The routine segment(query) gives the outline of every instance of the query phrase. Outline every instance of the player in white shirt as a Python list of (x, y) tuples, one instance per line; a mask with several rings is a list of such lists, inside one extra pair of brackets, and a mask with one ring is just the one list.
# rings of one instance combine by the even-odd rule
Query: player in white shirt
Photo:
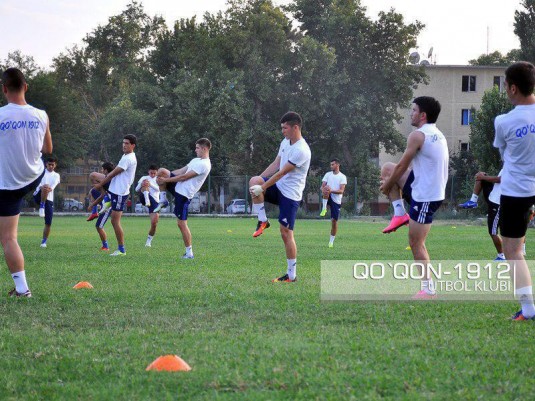
[(501, 177), (500, 220), (500, 230), (502, 237), (505, 257), (509, 262), (513, 262), (514, 286), (515, 295), (521, 303), (521, 309), (511, 318), (516, 321), (535, 319), (535, 307), (533, 299), (532, 282), (529, 269), (522, 253), (522, 246), (528, 226), (531, 206), (535, 203), (535, 96), (533, 92), (535, 88), (535, 67), (529, 62), (517, 62), (508, 67), (505, 72), (505, 88), (509, 101), (516, 107), (508, 113), (495, 117), (495, 137), (493, 145), (498, 148), (504, 162), (503, 172)]
[[(93, 188), (90, 191), (90, 197), (93, 199), (88, 207), (88, 211), (93, 212), (87, 220), (87, 221), (91, 221), (97, 218), (95, 225), (96, 230), (99, 235), (102, 244), (100, 250), (103, 251), (109, 251), (109, 245), (107, 241), (107, 235), (104, 229), (104, 227), (111, 213), (111, 209), (109, 208), (102, 213), (97, 213), (99, 204), (104, 209), (104, 204), (109, 202), (110, 200), (109, 196), (106, 191), (98, 191)], [(94, 185), (103, 180), (110, 172), (114, 170), (115, 166), (112, 162), (104, 162), (101, 166), (101, 172), (92, 172), (89, 177), (90, 181)]]
[(149, 231), (145, 246), (147, 247), (151, 247), (159, 219), (159, 213), (154, 211), (158, 206), (160, 199), (160, 189), (156, 179), (158, 168), (156, 165), (150, 165), (148, 171), (148, 175), (141, 177), (135, 189), (140, 195), (140, 202), (148, 208), (151, 222), (151, 227)]
[[(423, 96), (414, 98), (410, 113), (411, 123), (416, 129), (408, 136), (406, 149), (398, 164), (386, 163), (381, 168), (381, 192), (390, 198), (393, 204), (396, 213), (389, 226), (382, 232), (387, 233), (393, 231), (410, 220), (409, 225), (409, 243), (415, 261), (430, 263), (430, 258), (426, 248), (425, 241), (430, 230), (434, 214), (438, 209), (445, 197), (445, 189), (448, 177), (449, 154), (446, 139), (435, 124), (441, 110), (440, 103), (432, 97)], [(428, 270), (422, 273), (421, 289), (412, 299), (432, 299), (436, 297), (435, 285)], [(410, 212), (407, 217), (403, 204), (402, 194), (410, 204)], [(397, 213), (398, 206), (402, 211)], [(412, 172), (410, 168), (411, 162), (413, 167)]]
[(0, 241), (2, 245), (7, 266), (15, 283), (15, 288), (9, 292), (9, 296), (26, 297), (31, 297), (31, 292), (28, 287), (24, 267), (24, 257), (18, 242), (18, 225), (23, 197), (28, 193), (32, 193), (41, 180), (44, 173), (44, 166), (41, 159), (42, 153), (51, 153), (53, 149), (48, 117), (44, 111), (34, 108), (26, 103), (25, 96), (28, 86), (21, 71), (15, 68), (8, 68), (2, 74), (2, 92), (9, 104), (0, 108)]
[(160, 186), (161, 194), (160, 204), (153, 212), (157, 212), (163, 207), (167, 206), (168, 202), (166, 198), (166, 190), (170, 191), (174, 196), (175, 202), (174, 213), (177, 218), (177, 224), (181, 233), (185, 248), (183, 259), (193, 259), (194, 255), (192, 249), (192, 236), (187, 223), (188, 209), (189, 204), (194, 195), (199, 191), (209, 174), (211, 169), (211, 164), (209, 155), (212, 145), (209, 139), (205, 138), (201, 138), (196, 141), (195, 151), (197, 158), (192, 159), (187, 165), (179, 169), (172, 171), (162, 168), (158, 169), (157, 181)]
[(329, 248), (333, 248), (335, 237), (337, 233), (339, 215), (344, 191), (347, 184), (347, 179), (345, 175), (340, 172), (340, 161), (335, 158), (330, 163), (331, 171), (325, 174), (322, 180), (321, 190), (322, 192), (322, 209), (320, 213), (320, 217), (325, 217), (327, 210), (327, 206), (329, 206), (331, 213), (331, 222), (332, 222), (330, 235)]
[(34, 200), (39, 206), (39, 216), (45, 218), (45, 223), (41, 245), (42, 249), (47, 247), (47, 242), (50, 232), (52, 223), (54, 206), (54, 190), (60, 182), (60, 175), (54, 171), (57, 165), (57, 160), (51, 157), (46, 160), (46, 167), (44, 175), (39, 185), (33, 194)]
[(287, 262), (287, 273), (271, 281), (290, 283), (296, 281), (297, 248), (293, 232), (297, 211), (302, 198), (311, 159), (311, 151), (301, 133), (302, 119), (299, 114), (291, 111), (284, 114), (280, 121), (281, 130), (284, 138), (280, 145), (278, 154), (274, 161), (258, 176), (252, 177), (250, 181), (250, 191), (253, 203), (253, 211), (258, 214), (257, 228), (252, 237), (259, 237), (270, 225), (265, 210), (264, 201), (274, 204), (279, 206), (279, 215), (280, 231), (285, 247)]
[[(124, 136), (122, 143), (123, 156), (113, 171), (106, 176), (96, 181), (98, 181), (93, 188), (99, 192), (103, 187), (109, 193), (111, 200), (111, 207), (112, 211), (111, 216), (112, 223), (118, 244), (118, 249), (110, 255), (113, 256), (122, 256), (126, 255), (124, 243), (124, 232), (121, 223), (121, 218), (126, 206), (131, 186), (134, 180), (137, 164), (137, 160), (134, 152), (137, 141), (136, 135), (129, 134)], [(105, 207), (100, 212), (106, 212)]]

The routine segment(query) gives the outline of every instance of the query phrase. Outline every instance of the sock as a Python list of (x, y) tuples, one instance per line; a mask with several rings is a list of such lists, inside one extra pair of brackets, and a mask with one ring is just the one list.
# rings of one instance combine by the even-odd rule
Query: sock
[(148, 235), (147, 239), (147, 243), (149, 243), (150, 244), (153, 238), (153, 236), (149, 235)]
[(290, 279), (293, 280), (296, 278), (296, 259), (287, 259), (287, 265), (288, 265), (287, 269), (287, 273)]
[(43, 238), (41, 244), (46, 244), (47, 240), (47, 238)]
[(322, 210), (326, 210), (328, 201), (328, 199), (322, 199)]
[(125, 249), (124, 245), (118, 245), (118, 250), (123, 253), (125, 253)]
[(535, 308), (533, 299), (532, 286), (528, 286), (526, 287), (520, 288), (515, 291), (515, 294), (521, 305), (522, 310), (522, 314), (527, 318), (531, 318), (531, 317), (535, 316)]
[(335, 236), (331, 235), (330, 234), (330, 239), (329, 243), (333, 244), (335, 239)]
[(150, 205), (149, 192), (147, 191), (143, 191), (144, 199), (145, 199), (145, 203), (147, 206)]
[(422, 280), (421, 283), (421, 287), (423, 291), (430, 295), (434, 295), (436, 292), (434, 283), (432, 279), (428, 279), (430, 280)]
[(186, 247), (186, 255), (189, 256), (193, 256), (192, 247), (193, 246), (188, 246), (190, 247)]
[(12, 273), (12, 277), (14, 281), (17, 293), (24, 293), (29, 290), (26, 280), (25, 272), (24, 270), (16, 273)]
[(473, 193), (470, 200), (473, 202), (477, 203), (478, 201), (478, 195), (474, 194)]
[(161, 203), (165, 203), (167, 200), (165, 192), (161, 192), (160, 194), (160, 198), (159, 202)]
[(98, 208), (97, 206), (93, 206), (92, 209), (91, 213), (94, 214), (96, 214), (98, 212)]
[(524, 256), (526, 253), (526, 245), (524, 242), (522, 246), (522, 252)]
[(265, 207), (264, 203), (261, 203), (257, 204), (253, 204), (253, 212), (258, 214), (258, 220), (262, 222), (263, 222), (267, 221), (267, 217), (265, 211)]
[(498, 253), (497, 256), (497, 258), (501, 258), (505, 259), (505, 257), (504, 253)]
[(110, 202), (110, 197), (106, 194), (103, 199), (103, 202), (106, 203)]
[(105, 241), (102, 241), (102, 247), (106, 248), (110, 248), (109, 247), (107, 240), (103, 240)]
[(392, 203), (394, 210), (394, 215), (397, 216), (404, 216), (406, 213), (404, 206), (404, 202), (403, 199), (399, 199), (392, 202)]

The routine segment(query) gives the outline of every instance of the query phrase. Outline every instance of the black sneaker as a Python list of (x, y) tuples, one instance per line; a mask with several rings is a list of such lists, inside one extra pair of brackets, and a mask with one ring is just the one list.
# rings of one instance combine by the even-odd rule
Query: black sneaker
[(29, 290), (23, 293), (18, 293), (16, 290), (16, 288), (13, 288), (8, 294), (9, 297), (32, 297), (31, 291)]
[(289, 277), (288, 274), (285, 274), (285, 275), (278, 278), (272, 280), (273, 283), (280, 282), (284, 282), (289, 283), (298, 281), (297, 280), (297, 278), (294, 278), (292, 281)]

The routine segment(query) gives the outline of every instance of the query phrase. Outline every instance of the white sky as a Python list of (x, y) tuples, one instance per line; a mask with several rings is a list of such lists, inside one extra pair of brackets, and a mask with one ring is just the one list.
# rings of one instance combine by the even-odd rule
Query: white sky
[[(466, 64), (469, 60), (487, 52), (487, 35), (489, 52), (498, 50), (504, 53), (519, 46), (518, 38), (514, 34), (514, 11), (521, 8), (520, 0), (361, 0), (361, 4), (367, 7), (369, 16), (374, 19), (379, 11), (386, 11), (392, 7), (405, 16), (405, 23), (418, 20), (426, 25), (419, 38), (418, 45), (421, 53), (427, 54), (430, 47), (434, 47), (434, 59), (437, 64)], [(91, 0), (87, 1), (71, 0), (0, 0), (1, 29), (0, 40), (0, 59), (5, 59), (9, 52), (19, 49), (23, 54), (32, 56), (41, 67), (49, 67), (54, 57), (76, 44), (81, 44), (84, 37), (99, 25), (105, 24), (110, 16), (119, 14), (128, 4), (130, 0)], [(205, 12), (214, 13), (225, 8), (226, 0), (143, 0), (143, 5), (148, 15), (162, 15), (170, 26), (178, 19), (197, 15), (200, 20)], [(290, 0), (272, 0), (276, 5), (287, 4)]]

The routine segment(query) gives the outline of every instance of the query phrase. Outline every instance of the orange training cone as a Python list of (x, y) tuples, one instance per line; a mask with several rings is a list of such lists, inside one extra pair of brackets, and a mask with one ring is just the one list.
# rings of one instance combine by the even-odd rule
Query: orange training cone
[(146, 371), (152, 370), (161, 371), (190, 371), (191, 367), (183, 360), (179, 356), (175, 355), (166, 355), (164, 356), (160, 356), (147, 367)]
[(73, 286), (74, 289), (80, 289), (85, 288), (90, 289), (94, 288), (89, 282), (85, 281), (82, 281)]

